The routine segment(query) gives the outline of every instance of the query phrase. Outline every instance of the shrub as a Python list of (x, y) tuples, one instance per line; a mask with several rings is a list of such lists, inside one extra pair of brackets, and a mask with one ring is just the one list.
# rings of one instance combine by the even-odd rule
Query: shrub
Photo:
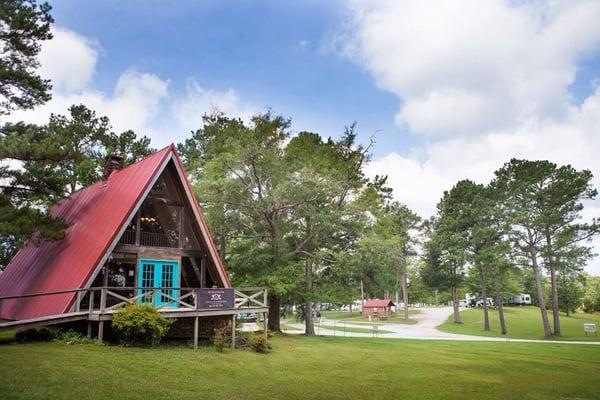
[(59, 331), (55, 333), (54, 337), (54, 341), (62, 342), (68, 345), (73, 344), (93, 344), (97, 342), (93, 339), (89, 338), (71, 329), (65, 331)]
[(131, 304), (118, 310), (113, 314), (112, 327), (113, 331), (121, 344), (133, 346), (153, 346), (157, 345), (167, 332), (171, 324), (171, 322), (159, 314), (154, 306), (142, 304)]
[(219, 352), (223, 352), (225, 346), (226, 340), (225, 330), (221, 328), (217, 328), (215, 329), (214, 330), (213, 341), (213, 345), (215, 349)]
[(250, 346), (252, 350), (258, 353), (267, 353), (268, 351), (268, 344), (267, 340), (264, 336), (263, 334), (255, 334), (254, 336), (250, 338)]
[(52, 339), (54, 335), (54, 331), (52, 329), (45, 327), (39, 328), (31, 328), (23, 330), (17, 331), (15, 334), (15, 340), (17, 343), (21, 343), (39, 341), (48, 341)]

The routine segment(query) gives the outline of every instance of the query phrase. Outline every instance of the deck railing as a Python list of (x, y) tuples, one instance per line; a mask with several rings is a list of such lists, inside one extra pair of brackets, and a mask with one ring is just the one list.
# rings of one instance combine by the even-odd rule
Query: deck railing
[[(156, 307), (160, 310), (171, 310), (176, 308), (180, 311), (202, 311), (198, 297), (199, 290), (205, 290), (200, 288), (183, 288), (169, 287), (165, 288), (145, 287), (92, 287), (93, 288), (63, 290), (10, 296), (0, 296), (0, 321), (2, 321), (2, 306), (4, 301), (11, 300), (20, 300), (34, 298), (49, 298), (53, 296), (73, 294), (75, 297), (71, 312), (80, 312), (87, 311), (91, 315), (95, 313), (109, 313), (128, 304), (141, 303), (154, 304), (160, 298)], [(224, 310), (259, 308), (268, 308), (267, 299), (267, 288), (235, 288), (233, 306), (220, 308)]]
[[(142, 246), (169, 248), (175, 248), (179, 247), (179, 238), (177, 237), (172, 238), (167, 234), (154, 232), (140, 231), (139, 244)], [(136, 231), (134, 230), (126, 229), (119, 241), (120, 244), (136, 245)], [(172, 234), (176, 235), (176, 231)]]

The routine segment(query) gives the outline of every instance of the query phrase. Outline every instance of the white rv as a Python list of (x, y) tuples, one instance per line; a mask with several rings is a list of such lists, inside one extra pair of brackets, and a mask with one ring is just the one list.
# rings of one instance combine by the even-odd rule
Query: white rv
[(530, 305), (532, 304), (531, 297), (529, 294), (524, 294), (522, 293), (517, 295), (513, 295), (512, 299), (511, 304), (518, 305)]

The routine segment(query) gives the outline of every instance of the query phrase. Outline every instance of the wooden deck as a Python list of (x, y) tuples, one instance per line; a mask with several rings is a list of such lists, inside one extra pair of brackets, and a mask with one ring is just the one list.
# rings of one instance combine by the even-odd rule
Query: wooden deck
[[(3, 300), (13, 300), (73, 293), (76, 298), (71, 311), (66, 313), (15, 321), (3, 321), (0, 314), (0, 330), (30, 328), (53, 325), (83, 320), (88, 322), (88, 336), (91, 337), (91, 323), (98, 323), (98, 333), (97, 338), (100, 343), (103, 339), (104, 323), (111, 320), (114, 313), (120, 308), (128, 304), (151, 302), (159, 296), (162, 300), (166, 299), (177, 306), (157, 306), (157, 311), (166, 318), (194, 318), (194, 347), (198, 345), (198, 329), (199, 319), (203, 317), (222, 316), (231, 316), (234, 328), (236, 318), (239, 314), (254, 313), (263, 316), (264, 324), (264, 334), (267, 335), (268, 308), (267, 299), (267, 290), (263, 288), (234, 288), (234, 300), (233, 307), (206, 309), (200, 306), (198, 296), (199, 290), (210, 290), (212, 289), (189, 288), (114, 287), (97, 287), (99, 288), (79, 289), (0, 297), (0, 312)], [(232, 337), (232, 343), (235, 343), (235, 328)], [(173, 293), (179, 294), (174, 297)]]

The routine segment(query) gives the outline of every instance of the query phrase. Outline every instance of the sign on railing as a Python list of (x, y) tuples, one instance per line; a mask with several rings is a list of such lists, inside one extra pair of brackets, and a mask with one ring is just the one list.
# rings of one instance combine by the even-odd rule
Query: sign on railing
[(235, 289), (231, 288), (215, 288), (209, 289), (205, 288), (197, 289), (197, 309), (201, 310), (216, 309), (233, 309), (235, 304)]

